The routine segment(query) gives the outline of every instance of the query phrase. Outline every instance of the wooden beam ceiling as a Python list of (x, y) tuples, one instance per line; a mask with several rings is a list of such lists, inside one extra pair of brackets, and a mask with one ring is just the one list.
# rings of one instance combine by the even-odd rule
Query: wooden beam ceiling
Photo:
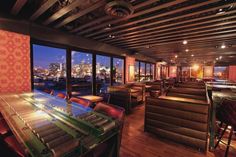
[(58, 1), (56, 0), (47, 0), (44, 4), (40, 6), (30, 18), (31, 21), (34, 21), (35, 20), (46, 11), (51, 7)]
[[(46, 25), (49, 27), (87, 38), (103, 42), (133, 52), (137, 52), (158, 59), (161, 57), (167, 58), (172, 56), (174, 52), (180, 55), (185, 55), (189, 56), (190, 53), (201, 54), (204, 59), (204, 53), (198, 52), (205, 52), (205, 55), (217, 52), (224, 53), (224, 50), (218, 50), (215, 46), (224, 43), (231, 44), (231, 49), (230, 53), (236, 53), (236, 49), (233, 49), (236, 44), (236, 4), (235, 0), (169, 0), (162, 1), (158, 0), (134, 1), (130, 2), (134, 9), (134, 13), (124, 18), (115, 18), (105, 13), (104, 9), (107, 2), (106, 0), (97, 0), (93, 1), (81, 0), (68, 1), (68, 3), (62, 5), (62, 1), (56, 0), (44, 0), (44, 4), (32, 1), (22, 0), (16, 0), (14, 6), (9, 10), (9, 14), (25, 18), (38, 24)], [(182, 40), (188, 40), (188, 45), (183, 45)], [(185, 48), (189, 49), (189, 53), (185, 52)], [(225, 51), (226, 55), (229, 51)], [(27, 8), (25, 7), (27, 3)]]
[(79, 18), (82, 16), (83, 16), (89, 13), (90, 12), (95, 10), (99, 8), (100, 7), (105, 5), (105, 1), (103, 0), (100, 1), (85, 9), (80, 11), (77, 13), (68, 17), (61, 22), (55, 26), (55, 28), (59, 28)]
[(11, 14), (16, 15), (18, 14), (23, 7), (27, 2), (29, 0), (16, 0), (15, 4), (14, 5), (11, 10)]

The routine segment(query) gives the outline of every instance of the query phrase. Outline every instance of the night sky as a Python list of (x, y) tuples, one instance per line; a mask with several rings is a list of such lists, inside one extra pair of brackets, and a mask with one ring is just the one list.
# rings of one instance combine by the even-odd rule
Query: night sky
[[(47, 68), (50, 63), (65, 63), (66, 61), (66, 50), (64, 49), (50, 47), (38, 45), (33, 44), (33, 56), (34, 66), (38, 67)], [(92, 64), (92, 54), (90, 53), (83, 53), (75, 51), (72, 51), (72, 65), (74, 64), (78, 64), (84, 61), (85, 63)], [(96, 59), (98, 64), (99, 63), (102, 64), (104, 66), (109, 67), (110, 65), (110, 57), (99, 55), (98, 54)], [(122, 60), (114, 58), (114, 62), (116, 62), (116, 64), (122, 61)], [(122, 66), (122, 64), (118, 64), (120, 65), (121, 68)]]

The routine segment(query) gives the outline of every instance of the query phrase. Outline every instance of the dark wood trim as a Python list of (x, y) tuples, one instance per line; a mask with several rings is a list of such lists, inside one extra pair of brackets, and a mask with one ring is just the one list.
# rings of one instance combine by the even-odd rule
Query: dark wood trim
[(114, 81), (113, 76), (114, 73), (113, 69), (114, 65), (113, 64), (113, 57), (110, 57), (110, 84), (112, 87), (113, 83), (113, 79)]
[(66, 87), (67, 99), (71, 98), (72, 94), (72, 90), (71, 77), (72, 63), (71, 61), (72, 57), (71, 53), (71, 49), (67, 48), (66, 51)]
[(127, 62), (126, 64), (126, 58), (124, 59), (123, 72), (123, 83), (126, 84), (127, 83), (126, 80), (126, 66)]
[(96, 89), (96, 55), (94, 52), (92, 55), (92, 75), (93, 73), (92, 78), (92, 94), (95, 95), (97, 94)]

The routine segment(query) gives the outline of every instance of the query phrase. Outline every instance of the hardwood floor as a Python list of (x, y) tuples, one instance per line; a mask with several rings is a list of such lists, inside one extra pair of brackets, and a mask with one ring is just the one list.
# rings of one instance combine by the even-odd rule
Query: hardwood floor
[[(121, 149), (120, 153), (120, 157), (223, 157), (224, 155), (225, 150), (225, 146), (222, 144), (217, 148), (215, 152), (209, 152), (209, 151), (205, 154), (186, 146), (181, 145), (164, 139), (159, 138), (153, 134), (142, 131), (144, 130), (144, 105), (135, 108), (133, 113), (127, 116), (126, 115), (125, 121), (122, 139)], [(235, 139), (232, 143), (233, 148), (230, 148), (230, 149), (228, 157), (235, 157), (236, 155), (236, 144)]]

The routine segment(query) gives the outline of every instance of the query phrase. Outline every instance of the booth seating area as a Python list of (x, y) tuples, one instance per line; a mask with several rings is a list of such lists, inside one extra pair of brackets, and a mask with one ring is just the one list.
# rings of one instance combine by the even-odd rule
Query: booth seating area
[(127, 114), (131, 112), (133, 107), (137, 105), (142, 103), (144, 100), (145, 89), (145, 85), (143, 84), (127, 84), (129, 85), (116, 86), (112, 86), (108, 87), (109, 99), (108, 103), (112, 104), (125, 108)]
[(170, 139), (170, 140), (190, 146), (202, 151), (206, 151), (207, 149), (208, 120), (209, 104), (205, 101), (177, 97), (169, 96), (161, 96), (157, 98), (148, 97), (146, 102), (145, 119), (145, 131), (154, 133), (158, 136)]

